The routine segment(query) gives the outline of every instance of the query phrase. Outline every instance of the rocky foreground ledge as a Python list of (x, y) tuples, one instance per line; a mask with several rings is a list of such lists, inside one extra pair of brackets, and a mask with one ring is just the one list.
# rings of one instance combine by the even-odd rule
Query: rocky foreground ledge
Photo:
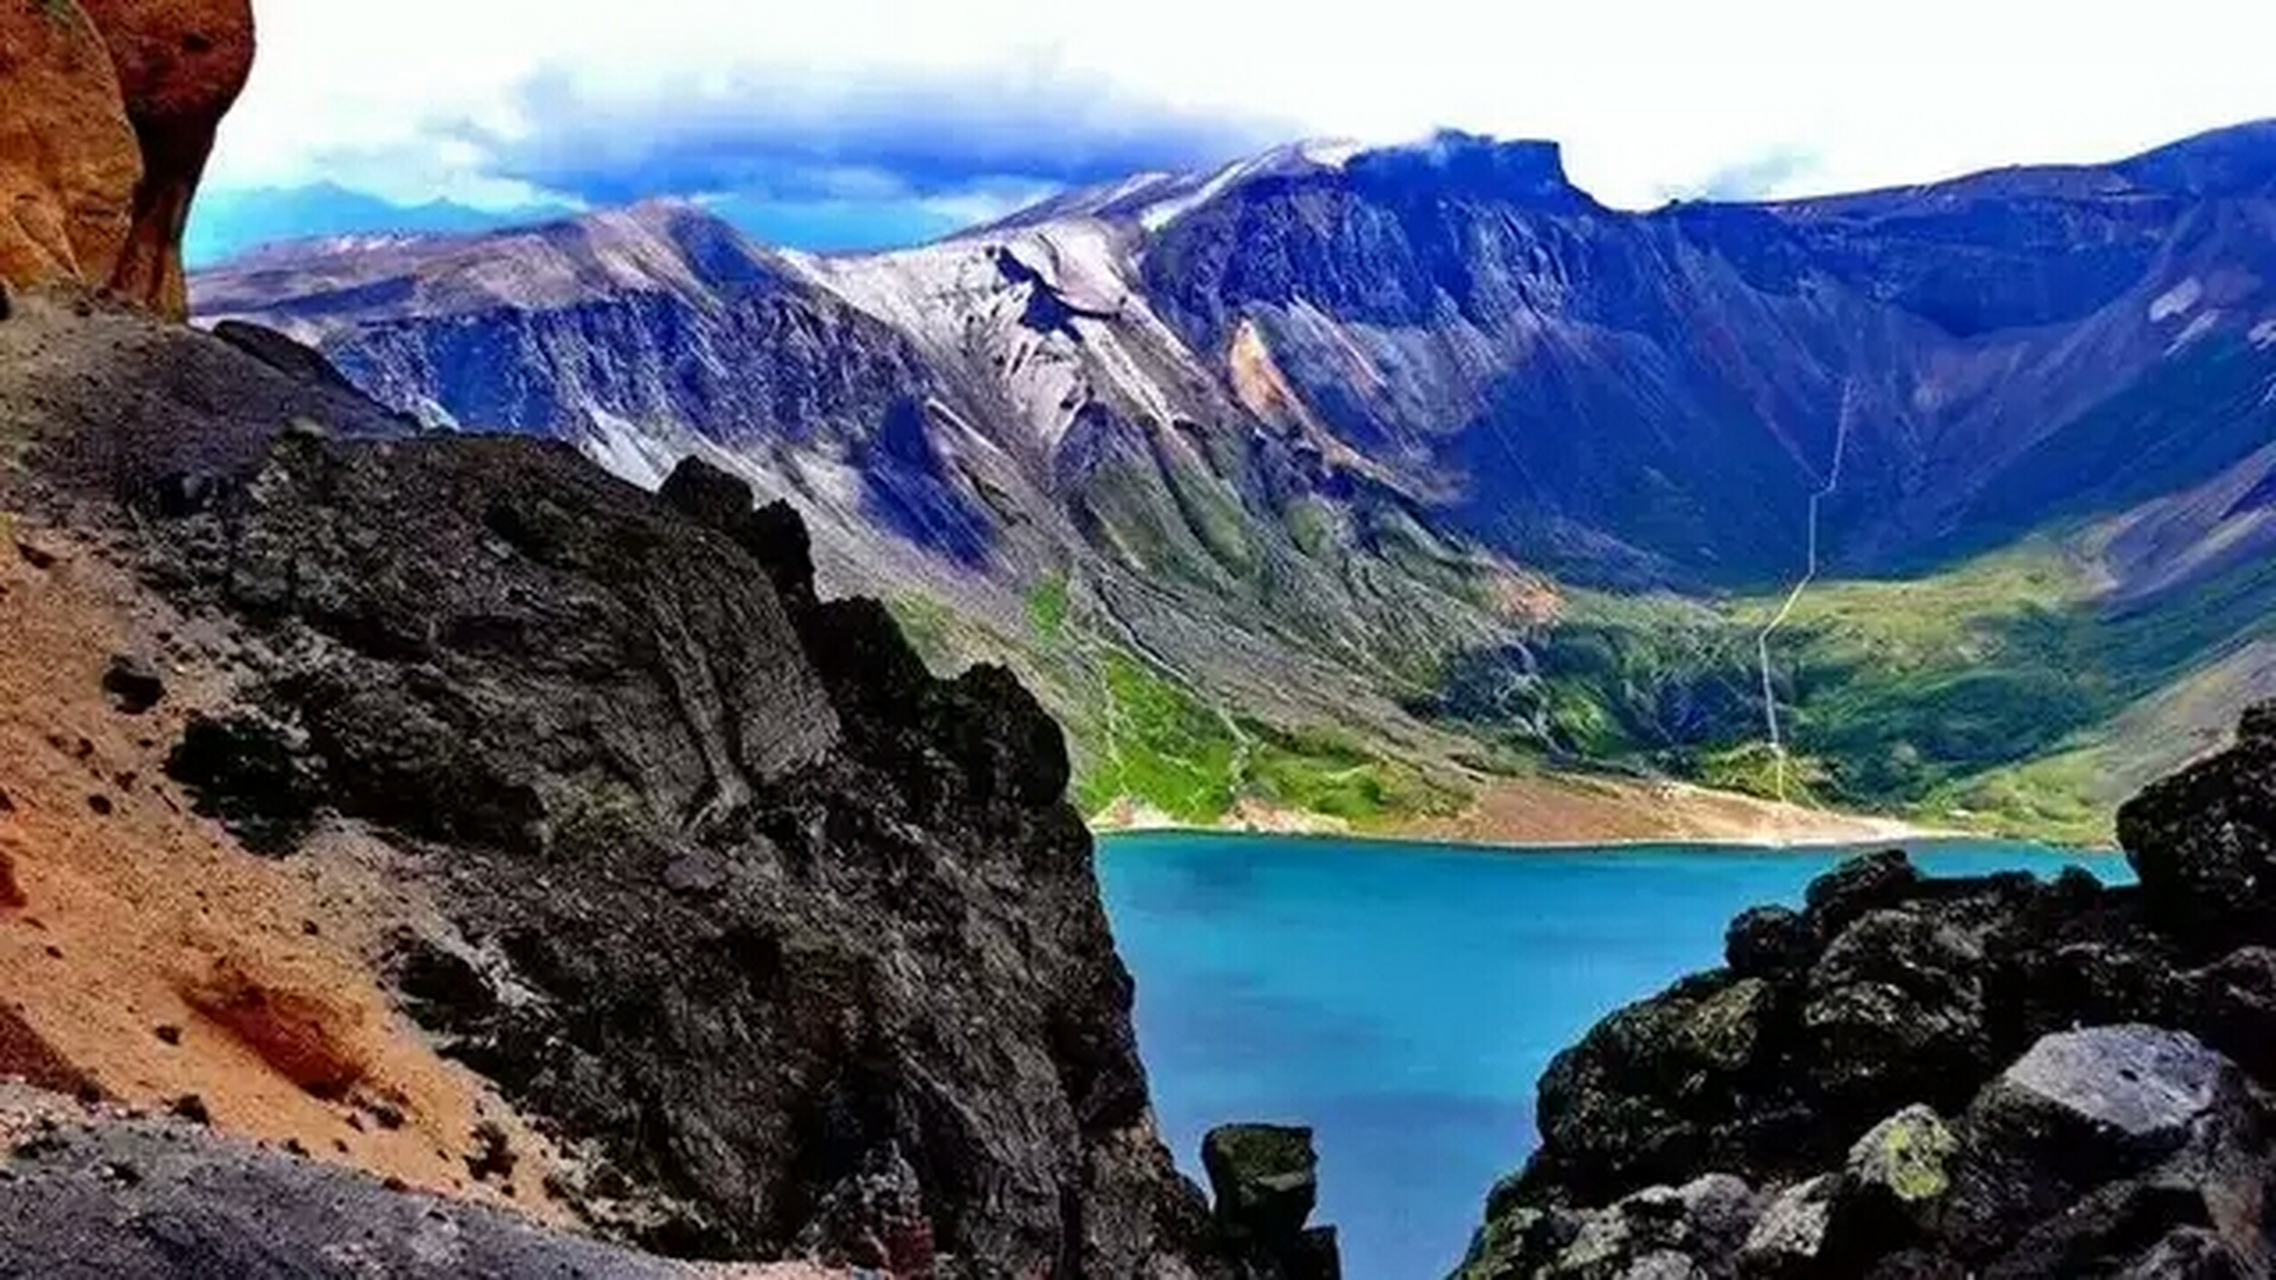
[[(936, 680), (874, 600), (818, 600), (802, 524), (726, 475), (691, 462), (657, 496), (612, 479), (566, 446), (524, 439), (415, 436), (277, 334), (197, 334), (72, 296), (19, 293), (0, 319), (0, 507), (27, 575), (125, 583), (119, 628), (146, 612), (219, 639), (190, 657), (175, 632), (125, 640), (202, 674), (182, 690), (130, 651), (139, 704), (181, 705), (178, 738), (149, 742), (228, 869), (344, 888), (336, 933), (412, 1035), (478, 1076), (514, 1113), (479, 1127), (464, 1178), (513, 1204), (550, 1203), (588, 1233), (651, 1256), (706, 1261), (800, 1260), (916, 1276), (1312, 1280), (1337, 1274), (1332, 1232), (1304, 1229), (1314, 1162), (1301, 1131), (1229, 1131), (1210, 1167), (1218, 1205), (1178, 1172), (1158, 1136), (1131, 1023), (1133, 981), (1113, 947), (1059, 729), (1008, 673), (992, 667)], [(68, 1235), (0, 1237), (0, 1270), (47, 1274), (76, 1248), (173, 1249), (182, 1274), (233, 1274), (228, 1248), (258, 1244), (270, 1193), (300, 1195), (301, 1175), (224, 1153), (213, 1167), (255, 1172), (189, 1236), (136, 1209), (144, 1184), (79, 1163), (50, 1179), (0, 1167), (0, 1198)], [(348, 1121), (413, 1109), (361, 1028), (285, 974), (236, 969), (226, 997), (206, 1000), (187, 1042), (228, 1036), (246, 1076), (280, 1076)], [(6, 845), (0, 929), (44, 930), (74, 875), (57, 843), (25, 838)], [(151, 800), (157, 780), (125, 776), (81, 806), (19, 789), (0, 825), (81, 823), (90, 847), (120, 847), (120, 806)], [(381, 1236), (411, 1213), (381, 1189), (353, 1192)], [(352, 1274), (331, 1255), (291, 1253), (263, 1276)], [(91, 1095), (138, 1088), (133, 1073), (95, 1068), (84, 1079)], [(307, 1146), (328, 1161), (369, 1137), (356, 1128)], [(49, 1003), (21, 1011), (27, 1036), (60, 1017)], [(53, 974), (77, 973), (75, 952), (49, 946)]]
[(1898, 852), (1855, 860), (1812, 884), (1804, 911), (1757, 907), (1732, 923), (1724, 965), (1610, 1016), (1552, 1063), (1539, 1088), (1540, 1149), (1524, 1170), (1495, 1190), (1460, 1277), (1690, 1278), (2261, 1277), (2272, 1273), (2276, 1151), (2276, 706), (2247, 712), (2235, 747), (2147, 790), (2121, 811), (2119, 832), (2140, 884), (2112, 889), (2075, 870), (2048, 884), (2024, 874), (1945, 880), (1925, 878)]

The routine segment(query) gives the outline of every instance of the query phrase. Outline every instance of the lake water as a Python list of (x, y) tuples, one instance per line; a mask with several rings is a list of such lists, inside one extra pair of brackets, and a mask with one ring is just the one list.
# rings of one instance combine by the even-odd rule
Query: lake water
[[(1624, 849), (1514, 852), (1327, 839), (1177, 834), (1120, 836), (1101, 841), (1100, 869), (1119, 944), (1138, 981), (1137, 1025), (1165, 1136), (1188, 1171), (1199, 1177), (1198, 1142), (1209, 1126), (1234, 1119), (1312, 1124), (1322, 1157), (1321, 1220), (1338, 1224), (1352, 1280), (1408, 1280), (1444, 1276), (1462, 1253), (1493, 1181), (1520, 1165), (1534, 1145), (1533, 1086), (1550, 1057), (1614, 1007), (1654, 992), (1682, 973), (1719, 964), (1724, 928), (1732, 915), (1759, 902), (1798, 904), (1807, 882), (1847, 854), (1669, 846)], [(2129, 875), (2121, 859), (1986, 842), (1916, 845), (1914, 859), (1930, 873), (1956, 875), (2024, 868), (2049, 876), (2073, 861), (2113, 880)]]

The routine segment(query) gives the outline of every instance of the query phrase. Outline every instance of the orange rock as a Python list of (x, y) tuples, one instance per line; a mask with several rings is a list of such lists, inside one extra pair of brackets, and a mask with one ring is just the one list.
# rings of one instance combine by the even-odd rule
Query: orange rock
[(193, 196), (215, 142), (218, 126), (247, 83), (256, 49), (251, 0), (78, 0), (107, 42), (128, 117), (140, 141), (143, 175), (134, 195), (132, 229), (108, 281), (112, 291), (176, 318), (187, 317), (187, 294), (179, 247)]
[(16, 910), (28, 905), (28, 899), (17, 876), (13, 857), (6, 847), (0, 847), (0, 910)]
[(35, 1087), (85, 1097), (101, 1097), (103, 1092), (93, 1078), (66, 1059), (31, 1027), (14, 1008), (0, 1003), (0, 1078), (16, 1077)]
[(250, 0), (0, 0), (0, 213), (0, 283), (39, 284), (67, 281), (100, 287), (173, 318), (186, 318), (187, 298), (179, 246), (191, 203), (222, 119), (248, 78), (255, 46)]
[(142, 175), (140, 153), (105, 41), (76, 0), (0, 0), (0, 199), (0, 280), (24, 285), (68, 281), (107, 283), (120, 262), (132, 225), (136, 187)]
[(234, 1036), (278, 1073), (312, 1095), (329, 1099), (342, 1097), (368, 1074), (366, 1060), (357, 1043), (363, 1028), (358, 1011), (317, 991), (264, 979), (233, 955), (217, 957), (208, 971), (178, 984), (177, 990), (187, 1004)]

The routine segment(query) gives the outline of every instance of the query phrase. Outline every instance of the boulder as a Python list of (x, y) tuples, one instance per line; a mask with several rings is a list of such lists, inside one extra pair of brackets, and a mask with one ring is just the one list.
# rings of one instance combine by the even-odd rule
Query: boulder
[(2253, 1088), (2236, 1065), (2188, 1034), (2141, 1024), (2092, 1028), (2045, 1037), (1982, 1090), (1965, 1117), (1967, 1136), (1941, 1229), (1948, 1253), (1976, 1260), (2004, 1257), (2011, 1274), (2065, 1274), (2129, 1241), (2160, 1238), (2172, 1228), (2210, 1226), (2241, 1248), (2265, 1254), (2260, 1214), (2267, 1181), (2263, 1111)]
[(1989, 1044), (1984, 986), (1985, 951), (1979, 938), (1956, 925), (1925, 913), (1905, 910), (1875, 910), (1858, 917), (1829, 946), (1811, 971), (1802, 1021), (1812, 1048), (1811, 1071), (1817, 1085), (1846, 1109), (1881, 1114), (1917, 1098), (1957, 1105), (1988, 1064)]
[(1790, 1186), (1773, 1195), (1742, 1244), (1737, 1260), (1742, 1274), (1773, 1280), (1816, 1273), (1828, 1230), (1837, 1178), (1829, 1173)]
[(1872, 1261), (1915, 1245), (1933, 1230), (1940, 1209), (1952, 1187), (1953, 1167), (1961, 1143), (1956, 1133), (1932, 1109), (1915, 1104), (1875, 1125), (1851, 1148), (1835, 1188), (1821, 1256), (1833, 1265), (1864, 1270)]
[(1889, 849), (1853, 858), (1812, 882), (1806, 891), (1807, 917), (1823, 938), (1834, 938), (1854, 920), (1868, 912), (1904, 901), (1920, 884), (1920, 876), (1903, 851)]
[(141, 715), (152, 709), (164, 698), (166, 690), (163, 677), (154, 664), (138, 655), (113, 655), (101, 680), (103, 689), (112, 706), (126, 715)]
[(2214, 964), (2185, 975), (2188, 1021), (2206, 1041), (2262, 1080), (2276, 1079), (2276, 947), (2252, 946), (2239, 948)]
[(2276, 712), (2264, 706), (2247, 717), (2248, 729), (2234, 747), (2151, 786), (2119, 809), (2118, 836), (2138, 877), (2149, 909), (2164, 930), (2179, 941), (2215, 954), (2250, 940), (2276, 907), (2276, 739), (2265, 728)]
[(1461, 1280), (1513, 1280), (1517, 1277), (1545, 1276), (1574, 1280), (1622, 1280), (1642, 1276), (1725, 1276), (1760, 1212), (1760, 1201), (1746, 1183), (1729, 1175), (1709, 1173), (1681, 1187), (1650, 1187), (1601, 1210), (1544, 1213), (1533, 1210), (1504, 1220), (1500, 1229), (1480, 1235), (1459, 1273)]
[(1212, 1129), (1204, 1138), (1201, 1157), (1212, 1188), (1217, 1219), (1230, 1233), (1259, 1242), (1288, 1242), (1300, 1236), (1317, 1198), (1317, 1159), (1310, 1128), (1259, 1124), (1235, 1124)]
[(1935, 1203), (1950, 1187), (1949, 1163), (1958, 1148), (1958, 1140), (1934, 1110), (1916, 1104), (1875, 1126), (1852, 1149), (1843, 1174), (1844, 1197), (1871, 1196), (1911, 1210)]
[[(2060, 1148), (2104, 1173), (2131, 1171), (2172, 1153), (2187, 1143), (2199, 1121), (2242, 1094), (2244, 1082), (2236, 1067), (2189, 1034), (2142, 1025), (2093, 1028), (2045, 1037), (1987, 1087), (1972, 1105), (1969, 1121), (1977, 1137)], [(2074, 1174), (2092, 1172), (2073, 1165)]]
[(215, 325), (211, 331), (214, 336), (279, 371), (303, 383), (353, 394), (360, 394), (349, 380), (319, 351), (277, 330), (238, 319), (226, 319)]
[(1727, 967), (1741, 976), (1780, 979), (1806, 970), (1819, 944), (1808, 921), (1802, 915), (1786, 907), (1773, 905), (1753, 908), (1736, 917), (1727, 930), (1725, 950)]

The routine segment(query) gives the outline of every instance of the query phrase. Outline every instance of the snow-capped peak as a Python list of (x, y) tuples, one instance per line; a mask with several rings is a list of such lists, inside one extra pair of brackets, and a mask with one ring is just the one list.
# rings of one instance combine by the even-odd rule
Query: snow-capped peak
[(992, 223), (960, 233), (954, 239), (993, 237), (1011, 230), (1085, 219), (1135, 226), (1153, 233), (1251, 179), (1340, 169), (1364, 149), (1360, 143), (1339, 139), (1313, 139), (1287, 144), (1207, 170), (1141, 173), (1118, 181), (1066, 191)]

